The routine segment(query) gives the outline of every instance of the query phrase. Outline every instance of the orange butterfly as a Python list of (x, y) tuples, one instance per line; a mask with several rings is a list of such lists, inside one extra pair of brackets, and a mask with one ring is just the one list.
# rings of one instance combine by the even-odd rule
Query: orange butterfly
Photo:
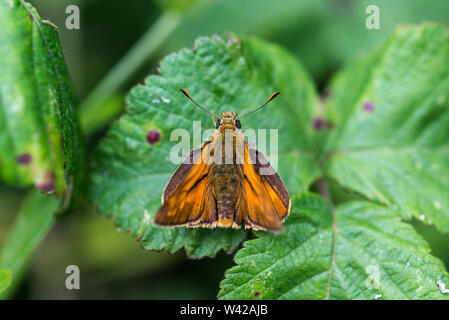
[(289, 213), (291, 204), (288, 192), (281, 179), (271, 166), (263, 154), (254, 149), (249, 148), (242, 133), (239, 119), (260, 109), (277, 96), (280, 92), (275, 92), (262, 106), (238, 118), (235, 112), (223, 112), (220, 117), (210, 112), (194, 101), (184, 89), (179, 90), (196, 105), (213, 116), (219, 119), (216, 125), (217, 130), (213, 136), (205, 142), (201, 148), (193, 150), (175, 172), (163, 191), (162, 204), (155, 217), (155, 224), (162, 226), (169, 226), (242, 228), (244, 222), (244, 227), (259, 230), (265, 230), (278, 231), (282, 230), (283, 222)]

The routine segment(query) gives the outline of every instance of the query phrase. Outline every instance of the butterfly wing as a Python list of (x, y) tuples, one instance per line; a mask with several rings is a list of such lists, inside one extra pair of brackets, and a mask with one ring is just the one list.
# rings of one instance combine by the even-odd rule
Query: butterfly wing
[(248, 228), (278, 231), (282, 230), (282, 221), (287, 217), (290, 207), (290, 199), (287, 191), (281, 179), (263, 155), (263, 154), (254, 149), (249, 149), (245, 143), (244, 179), (243, 184), (244, 191), (239, 197), (237, 208), (236, 219), (245, 219), (245, 226)]
[(263, 153), (255, 149), (249, 149), (249, 156), (253, 165), (253, 167), (257, 174), (259, 174), (276, 209), (282, 221), (286, 219), (290, 211), (291, 200), (287, 190), (282, 180), (279, 175), (270, 164), (266, 158)]
[(161, 207), (156, 214), (155, 223), (164, 226), (179, 226), (184, 225), (193, 227), (198, 226), (213, 226), (217, 219), (215, 199), (212, 192), (209, 176), (210, 167), (205, 160), (208, 155), (210, 143), (199, 149), (193, 150), (175, 172), (164, 190)]

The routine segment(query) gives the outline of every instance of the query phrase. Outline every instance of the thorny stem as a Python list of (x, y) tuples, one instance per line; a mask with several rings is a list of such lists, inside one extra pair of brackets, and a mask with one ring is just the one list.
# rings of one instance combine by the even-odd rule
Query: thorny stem
[(137, 42), (113, 68), (101, 81), (93, 90), (84, 101), (80, 107), (80, 113), (81, 123), (89, 123), (89, 116), (102, 114), (102, 109), (106, 101), (110, 98), (112, 94), (122, 86), (124, 82), (130, 78), (155, 51), (159, 49), (164, 42), (172, 33), (178, 25), (181, 19), (181, 13), (176, 11), (165, 11), (158, 19), (145, 33)]
[(318, 181), (318, 186), (320, 194), (329, 201), (331, 207), (332, 221), (333, 237), (332, 252), (331, 265), (329, 271), (328, 283), (326, 295), (325, 299), (328, 300), (330, 299), (330, 291), (332, 278), (335, 265), (336, 256), (336, 252), (337, 230), (338, 232), (336, 214), (334, 205), (325, 178), (320, 178)]

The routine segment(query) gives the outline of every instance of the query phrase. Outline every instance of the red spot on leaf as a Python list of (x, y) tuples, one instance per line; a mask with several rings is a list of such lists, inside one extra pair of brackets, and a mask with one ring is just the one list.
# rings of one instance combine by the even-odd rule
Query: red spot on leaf
[(149, 130), (147, 134), (146, 139), (148, 143), (153, 144), (154, 144), (161, 140), (159, 139), (161, 138), (160, 134), (158, 130)]
[(48, 193), (54, 190), (54, 186), (53, 182), (48, 182), (38, 185), (39, 190), (44, 193)]
[(38, 184), (37, 186), (42, 193), (49, 193), (54, 191), (55, 187), (54, 180), (55, 182), (55, 174), (52, 172), (47, 172), (45, 176), (45, 181)]
[(19, 155), (17, 158), (17, 162), (22, 165), (27, 165), (31, 163), (32, 159), (31, 155), (27, 153), (26, 153)]
[(329, 129), (329, 130), (333, 128), (334, 127), (333, 123), (323, 119), (319, 118), (315, 118), (313, 121), (313, 126), (316, 131), (319, 131), (323, 129)]
[(324, 128), (325, 123), (323, 119), (317, 118), (315, 120), (314, 118), (313, 125), (314, 129), (318, 131)]
[(374, 104), (371, 102), (366, 102), (364, 105), (363, 109), (367, 112), (373, 112), (374, 110)]

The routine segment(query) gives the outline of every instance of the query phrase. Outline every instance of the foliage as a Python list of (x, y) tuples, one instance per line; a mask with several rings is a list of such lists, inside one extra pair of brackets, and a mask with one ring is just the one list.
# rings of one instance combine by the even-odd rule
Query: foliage
[(449, 168), (447, 160), (449, 156), (449, 71), (446, 66), (449, 59), (449, 45), (447, 28), (442, 25), (431, 25), (425, 24), (418, 27), (400, 27), (384, 46), (369, 58), (346, 69), (337, 75), (331, 87), (332, 97), (328, 104), (331, 120), (336, 124), (326, 147), (332, 154), (328, 167), (328, 174), (343, 186), (358, 192), (373, 200), (387, 205), (397, 211), (405, 218), (409, 219), (413, 216), (434, 225), (443, 232), (449, 232)]
[[(325, 189), (330, 178), (372, 201), (346, 202), (336, 207), (315, 196), (303, 195), (293, 203), (292, 212), (285, 231), (280, 235), (259, 232), (236, 256), (237, 266), (228, 271), (222, 285), (221, 298), (305, 298), (358, 299), (447, 298), (439, 289), (437, 281), (449, 282), (443, 264), (429, 254), (429, 248), (412, 227), (400, 221), (401, 217), (408, 219), (416, 217), (433, 224), (442, 231), (448, 231), (447, 209), (449, 168), (447, 162), (449, 123), (446, 95), (449, 83), (449, 74), (445, 66), (449, 58), (447, 29), (441, 25), (426, 24), (399, 28), (388, 42), (365, 59), (347, 67), (335, 77), (330, 88), (331, 97), (324, 102), (319, 100), (310, 80), (298, 62), (282, 49), (259, 40), (232, 37), (225, 41), (218, 37), (197, 39), (193, 50), (186, 49), (168, 56), (161, 62), (160, 75), (153, 75), (130, 92), (126, 114), (113, 126), (98, 148), (93, 162), (89, 193), (102, 212), (113, 215), (119, 228), (127, 230), (139, 238), (146, 249), (167, 248), (171, 253), (184, 245), (191, 256), (198, 257), (215, 254), (220, 248), (228, 250), (237, 246), (244, 236), (233, 230), (191, 230), (184, 228), (165, 229), (152, 225), (152, 216), (160, 204), (159, 196), (174, 167), (169, 161), (170, 149), (175, 143), (169, 135), (174, 128), (184, 128), (192, 134), (192, 120), (207, 120), (209, 116), (192, 105), (176, 92), (178, 88), (185, 87), (199, 101), (215, 112), (230, 110), (242, 113), (255, 105), (254, 98), (261, 101), (270, 92), (278, 90), (284, 93), (281, 99), (266, 109), (245, 119), (243, 126), (250, 128), (281, 128), (279, 143), (279, 170), (291, 194), (307, 191), (317, 178)], [(146, 140), (146, 133), (157, 129), (162, 137), (160, 142), (150, 145)], [(365, 282), (373, 268), (379, 273), (374, 287)], [(232, 244), (227, 237), (237, 236)]]
[(334, 210), (327, 201), (317, 195), (305, 194), (294, 198), (292, 210), (284, 231), (281, 235), (258, 232), (258, 239), (248, 241), (235, 257), (237, 265), (226, 272), (226, 278), (222, 282), (219, 297), (223, 299), (392, 299), (448, 299), (439, 289), (437, 281), (449, 284), (449, 276), (441, 262), (429, 254), (429, 247), (410, 225), (403, 223), (395, 212), (382, 206), (365, 201), (344, 203), (335, 209), (333, 222), (331, 211)]
[[(284, 176), (288, 187), (300, 191), (306, 190), (319, 173), (319, 167), (313, 160), (315, 138), (311, 124), (313, 102), (316, 97), (312, 84), (300, 65), (282, 49), (255, 39), (247, 39), (242, 46), (239, 39), (231, 39), (227, 42), (218, 37), (199, 39), (195, 44), (195, 49), (186, 49), (165, 58), (160, 64), (160, 75), (153, 75), (146, 79), (145, 83), (134, 88), (128, 97), (128, 106), (126, 115), (113, 125), (107, 136), (98, 148), (93, 161), (88, 193), (101, 212), (113, 215), (119, 228), (129, 231), (140, 240), (145, 249), (158, 249), (167, 248), (171, 253), (184, 245), (192, 257), (213, 256), (221, 247), (228, 251), (233, 249), (246, 237), (243, 231), (218, 229), (214, 230), (177, 228), (168, 229), (155, 226), (152, 221), (155, 212), (160, 205), (163, 188), (176, 166), (169, 161), (170, 151), (176, 142), (170, 140), (170, 133), (177, 128), (185, 129), (193, 136), (192, 120), (212, 125), (209, 115), (192, 105), (178, 90), (183, 86), (199, 101), (217, 113), (227, 110), (244, 112), (261, 103), (277, 88), (284, 93), (282, 100), (272, 102), (269, 119), (262, 111), (245, 119), (244, 126), (250, 128), (282, 127), (284, 135), (279, 144), (280, 160), (280, 174)], [(162, 139), (153, 145), (146, 141), (147, 131), (158, 130)], [(295, 141), (292, 137), (303, 137)]]
[[(326, 77), (342, 65), (368, 52), (388, 38), (399, 23), (421, 23), (427, 21), (440, 21), (449, 24), (449, 17), (446, 13), (449, 9), (449, 1), (433, 1), (430, 7), (427, 0), (378, 0), (374, 3), (370, 0), (351, 0), (339, 1), (317, 0), (280, 0), (276, 1), (266, 0), (248, 0), (243, 2), (239, 0), (222, 1), (218, 0), (211, 0), (202, 2), (191, 10), (181, 23), (179, 28), (170, 38), (170, 48), (177, 50), (180, 46), (188, 45), (200, 34), (221, 34), (230, 31), (243, 35), (251, 34), (278, 43), (290, 49), (301, 61), (312, 76), (322, 84), (327, 81)], [(365, 9), (371, 5), (375, 5), (379, 8), (380, 16), (380, 29), (371, 30), (364, 27), (367, 16)]]
[[(31, 191), (25, 201), (9, 237), (3, 245), (0, 255), (0, 267), (7, 267), (15, 280), (6, 292), (7, 297), (15, 288), (19, 282), (31, 255), (53, 224), (56, 212), (64, 212), (75, 205), (80, 196), (84, 162), (82, 144), (75, 111), (76, 98), (68, 74), (59, 41), (58, 29), (49, 22), (42, 19), (34, 8), (26, 1), (13, 0), (0, 2), (0, 20), (2, 24), (0, 31), (0, 118), (0, 181), (13, 186), (26, 187), (34, 185), (40, 190)], [(52, 195), (54, 198), (39, 194)]]
[(35, 184), (42, 192), (64, 197), (64, 207), (68, 206), (72, 197), (77, 197), (83, 173), (82, 166), (82, 149), (74, 107), (76, 100), (67, 72), (60, 45), (56, 27), (49, 22), (41, 19), (35, 9), (25, 1), (14, 0), (0, 2), (0, 19), (2, 23), (0, 30), (0, 54), (2, 58), (0, 62), (0, 153), (0, 181), (11, 185), (24, 187)]
[[(384, 39), (393, 26), (386, 18), (381, 32), (346, 32), (360, 22), (361, 16), (345, 21), (327, 1), (312, 1), (247, 1), (239, 7), (243, 15), (235, 16), (234, 11), (237, 1), (213, 2), (186, 0), (159, 2), (163, 11), (159, 18), (83, 103), (82, 122), (89, 134), (106, 125), (121, 109), (119, 87), (169, 39), (178, 45), (208, 30), (222, 32), (232, 18), (235, 30), (272, 37), (288, 29), (295, 38), (277, 39), (281, 43), (288, 44), (303, 60), (305, 67), (295, 57), (280, 46), (252, 37), (229, 35), (197, 38), (192, 49), (183, 49), (164, 58), (154, 74), (132, 89), (126, 98), (127, 110), (110, 128), (92, 154), (87, 191), (82, 188), (84, 169), (83, 146), (75, 110), (77, 102), (65, 64), (56, 26), (41, 18), (33, 7), (23, 0), (0, 1), (0, 181), (14, 187), (31, 188), (0, 254), (0, 293), (9, 298), (17, 287), (32, 254), (54, 223), (56, 213), (73, 209), (83, 190), (103, 216), (112, 216), (118, 228), (131, 233), (146, 250), (163, 250), (173, 253), (183, 248), (192, 258), (213, 257), (220, 251), (231, 252), (237, 250), (234, 267), (227, 270), (218, 297), (222, 299), (448, 299), (449, 276), (442, 262), (431, 255), (429, 246), (410, 224), (413, 219), (432, 225), (442, 233), (449, 232), (449, 69), (448, 29), (443, 25), (433, 23), (399, 26), (384, 44), (357, 61), (349, 63), (334, 76), (327, 90), (329, 97), (319, 96), (312, 80)], [(202, 145), (205, 130), (213, 128), (210, 116), (199, 109), (177, 91), (185, 87), (194, 98), (213, 112), (234, 111), (241, 114), (261, 104), (272, 92), (279, 90), (284, 94), (264, 109), (244, 119), (241, 126), (245, 129), (279, 129), (278, 153), (268, 154), (292, 195), (292, 208), (282, 233), (221, 229), (160, 228), (152, 222), (164, 187), (176, 167), (170, 159), (177, 140), (174, 129), (185, 129), (194, 139), (193, 145), (184, 146), (183, 154)], [(416, 0), (403, 20), (421, 20), (415, 14), (425, 2)], [(347, 1), (348, 10), (358, 11), (366, 7), (367, 1)], [(396, 6), (401, 2), (380, 1), (381, 11)], [(191, 124), (201, 120), (202, 128), (198, 132)], [(448, 4), (441, 2), (439, 11), (443, 13)], [(300, 45), (297, 40), (297, 34), (303, 34)], [(240, 16), (252, 18), (239, 21)]]

